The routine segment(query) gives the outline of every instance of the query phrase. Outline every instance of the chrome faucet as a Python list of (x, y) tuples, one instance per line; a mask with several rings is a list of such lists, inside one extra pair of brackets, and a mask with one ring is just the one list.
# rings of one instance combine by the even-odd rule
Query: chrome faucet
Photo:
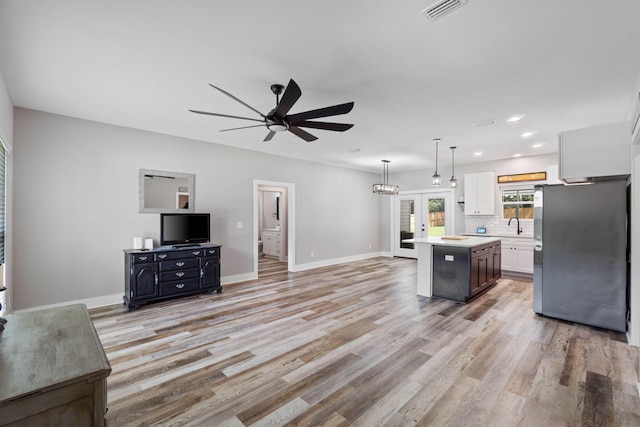
[(508, 222), (508, 226), (510, 226), (512, 220), (515, 219), (516, 219), (517, 223), (517, 233), (518, 235), (521, 234), (523, 230), (522, 229), (520, 226), (519, 218), (517, 217), (511, 217)]

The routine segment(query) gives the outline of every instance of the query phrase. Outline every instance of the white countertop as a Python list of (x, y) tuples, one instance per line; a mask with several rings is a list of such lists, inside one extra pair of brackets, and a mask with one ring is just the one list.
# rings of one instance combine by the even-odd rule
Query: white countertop
[(446, 246), (461, 247), (465, 247), (469, 248), (488, 243), (496, 242), (502, 239), (498, 237), (476, 236), (466, 236), (468, 239), (458, 240), (442, 239), (442, 237), (432, 237), (403, 240), (405, 242), (410, 242), (419, 244), (424, 243), (432, 245)]
[(477, 236), (481, 237), (483, 236), (488, 237), (509, 238), (510, 238), (533, 239), (533, 235), (527, 234), (519, 234), (521, 235), (515, 234), (488, 234), (468, 233), (464, 233), (461, 235), (466, 236)]

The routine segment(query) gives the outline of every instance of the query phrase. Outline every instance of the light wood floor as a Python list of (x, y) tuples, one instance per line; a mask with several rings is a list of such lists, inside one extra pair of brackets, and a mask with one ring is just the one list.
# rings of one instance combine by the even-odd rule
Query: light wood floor
[(263, 255), (259, 256), (258, 263), (258, 277), (261, 278), (274, 274), (285, 273), (288, 271), (288, 262), (281, 262), (278, 260), (266, 257)]
[(532, 284), (505, 279), (474, 302), (463, 306), (446, 300), (416, 297), (416, 261), (407, 259), (377, 258), (298, 273), (284, 273), (225, 287), (221, 295), (213, 293), (152, 304), (128, 313), (120, 305), (92, 311), (92, 317), (113, 369), (108, 381), (108, 426), (164, 425), (169, 426), (329, 425), (382, 426), (446, 425), (489, 426), (640, 426), (640, 400), (637, 393), (639, 349), (625, 344), (625, 335), (542, 317), (531, 312)]

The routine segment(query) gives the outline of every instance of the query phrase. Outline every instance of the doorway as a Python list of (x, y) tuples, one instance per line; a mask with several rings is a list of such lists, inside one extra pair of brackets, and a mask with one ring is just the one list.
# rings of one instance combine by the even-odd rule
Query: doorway
[(455, 228), (454, 221), (455, 215), (453, 203), (454, 196), (452, 190), (446, 191), (433, 191), (395, 196), (394, 215), (394, 221), (393, 252), (394, 256), (413, 258), (417, 258), (417, 251), (414, 243), (406, 242), (407, 239), (442, 236), (448, 234), (452, 234)]
[(284, 272), (293, 271), (295, 249), (294, 202), (295, 188), (294, 184), (278, 182), (254, 180), (254, 231), (253, 235), (254, 273), (255, 278)]

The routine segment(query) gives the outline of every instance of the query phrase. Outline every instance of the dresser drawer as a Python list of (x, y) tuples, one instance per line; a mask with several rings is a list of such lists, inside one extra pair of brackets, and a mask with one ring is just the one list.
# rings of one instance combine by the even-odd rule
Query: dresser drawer
[(167, 261), (163, 261), (159, 263), (160, 267), (160, 271), (163, 272), (180, 269), (181, 270), (196, 268), (199, 266), (199, 262), (198, 258), (193, 257), (191, 258), (186, 258)]
[(192, 249), (176, 251), (169, 251), (156, 253), (155, 256), (156, 261), (162, 261), (188, 258), (199, 257), (203, 256), (205, 252), (204, 249), (196, 248), (192, 248)]
[(199, 282), (198, 278), (190, 278), (192, 279), (181, 280), (163, 283), (160, 284), (160, 296), (164, 296), (178, 294), (190, 291), (195, 291), (199, 289)]
[(136, 264), (154, 262), (154, 257), (152, 253), (145, 253), (141, 254), (133, 254), (132, 257), (133, 263)]
[(199, 278), (199, 271), (198, 267), (193, 269), (175, 270), (163, 272), (160, 273), (160, 282), (165, 282), (169, 281), (182, 280), (193, 278)]
[(204, 248), (204, 255), (202, 256), (209, 256), (207, 257), (215, 256), (219, 256), (220, 254), (220, 248), (218, 247), (214, 247), (216, 248)]

